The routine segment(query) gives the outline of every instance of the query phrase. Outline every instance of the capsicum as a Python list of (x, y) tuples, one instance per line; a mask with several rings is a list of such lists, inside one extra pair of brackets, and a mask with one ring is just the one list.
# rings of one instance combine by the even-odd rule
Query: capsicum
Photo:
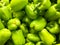
[(51, 20), (58, 20), (56, 19), (60, 18), (60, 11), (58, 10), (60, 10), (57, 5), (58, 4), (55, 4), (51, 6), (46, 13), (45, 18), (50, 21)]
[(32, 3), (31, 3), (27, 5), (25, 9), (27, 16), (32, 19), (36, 19), (38, 15), (37, 14), (36, 6)]
[(30, 28), (36, 30), (37, 31), (41, 31), (46, 25), (46, 21), (43, 17), (39, 17), (38, 19), (32, 21), (30, 25)]
[(52, 45), (54, 43), (55, 39), (56, 38), (45, 29), (43, 29), (40, 33), (39, 31), (39, 35), (42, 41), (47, 45)]
[(12, 34), (12, 38), (14, 45), (21, 45), (25, 44), (25, 40), (22, 30), (16, 30), (18, 31), (13, 31)]
[(56, 23), (58, 22), (52, 21), (48, 23), (46, 27), (49, 32), (50, 30), (50, 32), (55, 34), (58, 33), (59, 33), (59, 25)]
[(8, 39), (9, 41), (9, 39), (11, 35), (11, 33), (9, 29), (3, 28), (5, 29), (1, 29), (0, 32), (0, 45), (4, 45), (5, 44)]
[(17, 11), (21, 10), (27, 5), (28, 1), (29, 0), (11, 0), (10, 5), (13, 11)]
[(38, 42), (40, 39), (37, 35), (33, 34), (27, 34), (27, 39), (29, 39), (29, 40), (34, 42)]
[(20, 21), (18, 18), (13, 18), (15, 19), (10, 19), (7, 24), (8, 29), (12, 30), (16, 30), (20, 25), (21, 22)]
[(4, 6), (0, 7), (0, 18), (6, 21), (12, 18), (11, 11), (11, 10), (9, 6)]

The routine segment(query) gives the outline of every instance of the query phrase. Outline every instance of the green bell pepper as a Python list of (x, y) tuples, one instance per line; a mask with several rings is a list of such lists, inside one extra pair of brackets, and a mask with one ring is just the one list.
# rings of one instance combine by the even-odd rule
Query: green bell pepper
[(16, 30), (20, 25), (20, 23), (21, 23), (19, 19), (15, 18), (14, 19), (10, 19), (7, 24), (8, 26), (7, 25), (8, 29), (12, 30)]
[(37, 35), (33, 34), (27, 34), (27, 39), (34, 42), (38, 42), (40, 39)]
[(56, 23), (58, 22), (52, 21), (48, 23), (46, 27), (46, 29), (50, 32), (55, 34), (59, 33), (59, 25)]
[(10, 30), (3, 28), (5, 29), (1, 29), (0, 32), (0, 45), (4, 45), (9, 38), (10, 38), (11, 34)]
[(32, 21), (30, 25), (30, 28), (36, 30), (37, 31), (41, 31), (46, 25), (46, 21), (43, 17), (39, 17), (38, 19)]
[(10, 5), (13, 11), (17, 11), (21, 10), (27, 5), (28, 1), (29, 0), (11, 0), (11, 1)]
[(32, 3), (31, 3), (27, 5), (25, 9), (27, 16), (32, 19), (36, 19), (38, 15), (37, 14), (36, 6)]
[(43, 29), (40, 33), (39, 31), (39, 35), (42, 41), (46, 43), (46, 45), (52, 45), (54, 43), (55, 39), (56, 38), (45, 29)]
[(25, 44), (25, 40), (22, 30), (16, 30), (18, 31), (13, 31), (12, 34), (12, 38), (14, 45), (21, 45)]
[(49, 20), (49, 21), (52, 20), (58, 20), (56, 19), (60, 18), (60, 10), (59, 12), (60, 9), (58, 7), (57, 9), (57, 4), (55, 4), (51, 6), (46, 13), (45, 18)]
[(42, 11), (43, 10), (49, 9), (51, 5), (51, 4), (50, 0), (41, 0), (41, 5), (37, 8)]
[(7, 6), (2, 6), (4, 7), (0, 7), (0, 18), (6, 21), (12, 18), (11, 11), (11, 9)]

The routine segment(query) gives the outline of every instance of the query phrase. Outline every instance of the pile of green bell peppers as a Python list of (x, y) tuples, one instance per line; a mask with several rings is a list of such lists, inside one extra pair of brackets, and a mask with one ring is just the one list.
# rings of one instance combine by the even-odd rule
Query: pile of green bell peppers
[(0, 45), (60, 45), (60, 0), (0, 0)]

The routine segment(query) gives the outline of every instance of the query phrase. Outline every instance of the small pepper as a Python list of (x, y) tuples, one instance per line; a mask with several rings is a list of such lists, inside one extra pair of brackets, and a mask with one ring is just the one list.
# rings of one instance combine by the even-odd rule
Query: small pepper
[(2, 6), (4, 7), (0, 7), (0, 18), (6, 21), (12, 18), (11, 12), (11, 8), (10, 10), (9, 6)]
[(4, 45), (10, 37), (11, 35), (11, 34), (10, 30), (3, 28), (5, 29), (1, 29), (0, 32), (0, 45)]
[(30, 24), (32, 20), (28, 17), (26, 15), (22, 20), (22, 22), (27, 24), (28, 26)]
[(48, 23), (46, 27), (48, 31), (55, 34), (59, 33), (59, 25), (56, 23), (58, 22), (52, 21)]
[(16, 30), (18, 31), (13, 31), (12, 34), (12, 38), (14, 45), (21, 45), (25, 44), (25, 40), (22, 30)]
[(46, 42), (46, 45), (52, 45), (54, 43), (55, 39), (56, 38), (45, 29), (43, 29), (40, 33), (39, 31), (39, 35), (41, 39), (45, 44)]
[(30, 28), (36, 30), (37, 31), (41, 31), (46, 25), (46, 21), (43, 17), (39, 17), (38, 19), (32, 21), (30, 25)]
[(29, 39), (29, 40), (34, 42), (38, 42), (40, 39), (37, 35), (33, 34), (27, 34), (27, 39)]
[(19, 19), (15, 18), (14, 19), (10, 19), (7, 24), (8, 26), (7, 25), (8, 29), (12, 30), (16, 30), (20, 25), (20, 23), (21, 23)]
[(27, 16), (32, 19), (36, 19), (38, 15), (37, 14), (37, 10), (34, 8), (36, 8), (34, 4), (32, 3), (31, 3), (27, 5), (25, 9)]
[(37, 7), (38, 11), (39, 16), (40, 15), (44, 15), (46, 11), (46, 10), (50, 8), (51, 4), (50, 0), (41, 0), (39, 1), (40, 5)]
[(29, 0), (11, 0), (11, 1), (10, 5), (13, 11), (17, 11), (21, 10), (27, 5), (28, 1)]

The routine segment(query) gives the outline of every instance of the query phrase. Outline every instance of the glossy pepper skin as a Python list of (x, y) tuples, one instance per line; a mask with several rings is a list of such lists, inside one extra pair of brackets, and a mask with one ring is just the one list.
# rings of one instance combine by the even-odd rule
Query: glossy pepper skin
[(46, 25), (46, 21), (43, 17), (39, 17), (38, 19), (32, 21), (30, 25), (30, 28), (36, 30), (37, 31), (41, 31)]
[(36, 8), (34, 4), (32, 3), (30, 4), (28, 4), (25, 9), (27, 16), (32, 19), (36, 19), (38, 15), (37, 14), (37, 10), (34, 8)]
[(24, 45), (34, 45), (34, 43), (30, 42), (29, 42)]
[(58, 22), (52, 21), (48, 23), (46, 27), (47, 30), (54, 34), (60, 33), (59, 32), (59, 25), (56, 23)]
[(8, 29), (12, 30), (16, 30), (20, 25), (20, 23), (21, 23), (19, 19), (15, 18), (14, 19), (10, 19), (7, 24), (8, 26), (7, 25)]
[(40, 39), (37, 35), (33, 34), (27, 34), (27, 39), (33, 42), (38, 42)]
[(2, 6), (4, 7), (0, 7), (0, 18), (6, 21), (12, 18), (11, 11), (11, 10), (9, 6)]
[(1, 18), (0, 20), (0, 30), (5, 28), (4, 23), (3, 25)]
[(12, 34), (12, 38), (14, 45), (21, 45), (25, 44), (25, 40), (22, 30), (16, 30), (18, 31), (13, 31)]
[(13, 11), (18, 11), (22, 9), (27, 5), (28, 1), (29, 0), (11, 0), (11, 1), (10, 5)]
[(57, 4), (54, 4), (54, 5), (50, 7), (46, 13), (45, 18), (49, 20), (49, 21), (53, 20), (52, 21), (57, 19), (60, 18), (60, 15), (59, 8), (57, 8)]
[(3, 28), (5, 29), (1, 29), (0, 32), (0, 45), (4, 45), (9, 38), (10, 38), (11, 34), (10, 30)]
[(56, 38), (45, 29), (43, 29), (40, 33), (39, 31), (39, 35), (42, 41), (47, 45), (52, 45), (54, 43), (55, 39)]

